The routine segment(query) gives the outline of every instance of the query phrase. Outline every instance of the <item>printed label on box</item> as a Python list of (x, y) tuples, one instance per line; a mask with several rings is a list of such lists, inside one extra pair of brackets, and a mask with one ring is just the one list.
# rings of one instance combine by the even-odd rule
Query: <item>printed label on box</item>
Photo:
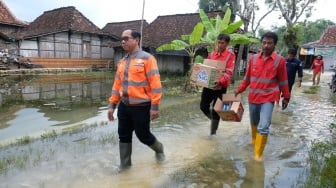
[(208, 83), (209, 78), (207, 74), (207, 71), (203, 70), (201, 70), (197, 75), (197, 81), (205, 83)]

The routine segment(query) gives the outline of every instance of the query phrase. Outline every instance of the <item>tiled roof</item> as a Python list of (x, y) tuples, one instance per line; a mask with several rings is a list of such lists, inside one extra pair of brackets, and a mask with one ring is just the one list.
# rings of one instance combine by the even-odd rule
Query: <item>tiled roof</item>
[[(135, 20), (135, 21), (117, 22), (109, 23), (104, 26), (102, 30), (103, 32), (108, 34), (110, 35), (114, 35), (120, 37), (122, 33), (125, 29), (135, 29), (139, 31), (140, 31), (141, 27), (141, 20)], [(143, 27), (147, 27), (148, 26), (148, 22), (145, 20), (143, 20)]]
[(325, 30), (323, 34), (321, 35), (319, 40), (313, 41), (302, 45), (301, 47), (306, 48), (310, 48), (320, 46), (336, 46), (336, 25), (331, 25), (333, 26), (328, 26)]
[[(192, 13), (188, 14), (181, 14), (162, 16), (157, 17), (154, 21), (144, 28), (143, 33), (143, 46), (148, 47), (152, 47), (156, 48), (163, 44), (169, 43), (173, 40), (178, 39), (182, 36), (180, 35), (190, 34), (193, 30), (194, 26), (201, 21), (200, 18), (199, 13)], [(223, 16), (224, 12), (211, 12), (207, 13), (208, 17), (214, 17), (218, 15)]]
[(318, 42), (317, 41), (317, 45), (336, 45), (336, 25), (332, 25), (334, 26), (329, 26), (324, 32), (321, 36)]
[(73, 6), (63, 7), (48, 11), (45, 11), (42, 15), (37, 18), (23, 31), (22, 36), (23, 38), (27, 38), (37, 36), (65, 31), (98, 34), (102, 34), (102, 31)]
[(14, 16), (6, 5), (0, 0), (0, 24), (6, 24), (10, 25), (23, 26), (27, 25), (27, 24), (19, 20)]

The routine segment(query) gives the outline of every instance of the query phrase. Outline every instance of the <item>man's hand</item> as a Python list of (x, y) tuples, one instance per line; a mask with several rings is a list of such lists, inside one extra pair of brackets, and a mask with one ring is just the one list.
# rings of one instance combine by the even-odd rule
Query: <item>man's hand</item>
[(221, 86), (220, 82), (215, 82), (213, 89), (214, 90), (218, 90), (222, 89), (222, 84)]
[(237, 97), (240, 93), (238, 91), (234, 91), (234, 96)]
[(289, 99), (285, 98), (282, 100), (282, 110), (286, 109), (288, 105), (289, 101)]
[(110, 108), (108, 110), (108, 119), (109, 121), (113, 121), (114, 119), (113, 115), (114, 113), (114, 109)]
[(159, 117), (159, 111), (157, 110), (150, 110), (150, 120), (153, 120)]

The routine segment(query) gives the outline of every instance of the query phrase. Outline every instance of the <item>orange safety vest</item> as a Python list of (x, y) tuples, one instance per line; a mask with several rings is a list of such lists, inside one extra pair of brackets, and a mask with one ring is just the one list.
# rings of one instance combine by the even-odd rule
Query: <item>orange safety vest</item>
[(150, 103), (152, 110), (158, 110), (162, 95), (162, 89), (159, 72), (157, 64), (155, 57), (148, 53), (143, 51), (138, 51), (121, 59), (117, 66), (117, 69), (114, 82), (109, 100), (111, 108), (115, 108), (120, 101), (127, 105), (140, 105)]

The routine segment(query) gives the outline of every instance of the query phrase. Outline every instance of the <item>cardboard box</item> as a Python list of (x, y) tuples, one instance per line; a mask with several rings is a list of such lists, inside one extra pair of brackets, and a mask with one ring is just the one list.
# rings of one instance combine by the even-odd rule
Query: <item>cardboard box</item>
[(211, 88), (211, 90), (214, 86), (214, 83), (220, 80), (220, 79), (223, 75), (225, 69), (226, 63), (222, 62), (224, 61), (219, 61), (215, 60), (205, 59), (203, 63), (204, 64), (196, 64), (192, 67), (192, 71), (190, 79), (191, 84), (194, 84), (203, 87)]
[(226, 68), (226, 63), (227, 62), (223, 61), (208, 59), (204, 59), (203, 64), (206, 65), (213, 67), (217, 67), (215, 68), (223, 70)]
[[(231, 121), (240, 122), (242, 118), (244, 110), (243, 106), (241, 102), (241, 97), (239, 94), (236, 98), (234, 95), (235, 94), (223, 94), (222, 99), (222, 100), (219, 98), (217, 99), (215, 104), (214, 109), (216, 111), (223, 121)], [(229, 106), (228, 109), (225, 109), (224, 105), (228, 105)]]

